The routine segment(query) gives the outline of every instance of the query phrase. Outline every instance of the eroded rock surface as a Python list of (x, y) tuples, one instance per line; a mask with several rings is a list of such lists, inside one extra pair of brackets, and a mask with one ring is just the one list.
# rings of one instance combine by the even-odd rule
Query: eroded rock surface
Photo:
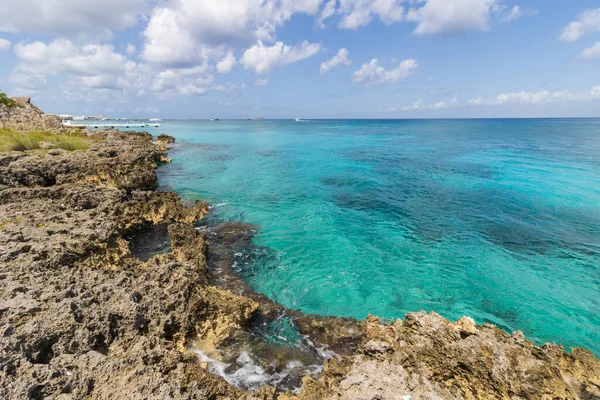
[(62, 122), (60, 118), (55, 115), (45, 114), (39, 109), (30, 103), (31, 98), (25, 98), (21, 97), (11, 99), (18, 105), (15, 107), (10, 107), (0, 104), (0, 128), (7, 128), (15, 130), (56, 130), (62, 128)]
[[(240, 394), (221, 379), (204, 372), (193, 353), (185, 351), (187, 338), (202, 336), (219, 338), (230, 329), (239, 328), (257, 307), (251, 300), (208, 287), (205, 253), (207, 244), (205, 236), (194, 229), (193, 224), (206, 213), (206, 204), (200, 202), (186, 208), (175, 194), (140, 190), (154, 188), (156, 161), (164, 154), (153, 145), (150, 136), (113, 133), (97, 133), (105, 138), (92, 144), (90, 150), (52, 155), (43, 152), (3, 155), (0, 172), (3, 185), (0, 189), (0, 389), (0, 399), (48, 398), (81, 399), (211, 398), (215, 393), (228, 394), (234, 398), (254, 398), (256, 394)], [(153, 258), (145, 263), (131, 256), (125, 237), (130, 230), (157, 223), (168, 224), (173, 251)]]
[(419, 312), (406, 315), (405, 321), (399, 320), (391, 325), (382, 325), (377, 317), (369, 317), (365, 323), (366, 335), (355, 355), (338, 360), (333, 360), (326, 365), (323, 376), (317, 380), (307, 378), (304, 383), (304, 391), (298, 399), (351, 399), (355, 400), (388, 399), (408, 399), (415, 400), (432, 399), (600, 399), (600, 362), (588, 351), (576, 349), (569, 355), (560, 347), (551, 343), (537, 348), (518, 331), (510, 335), (491, 325), (476, 326), (472, 319), (465, 317), (453, 323), (434, 313)]
[(156, 139), (156, 143), (163, 144), (168, 144), (173, 143), (175, 142), (175, 138), (172, 136), (161, 133), (163, 134), (159, 134)]
[[(478, 326), (467, 317), (452, 323), (435, 314), (414, 313), (393, 324), (384, 324), (372, 316), (364, 322), (308, 316), (285, 309), (250, 290), (232, 270), (230, 263), (238, 245), (249, 245), (255, 227), (233, 223), (222, 224), (202, 233), (195, 225), (207, 213), (207, 205), (199, 201), (186, 207), (174, 193), (152, 191), (157, 183), (154, 169), (166, 157), (164, 146), (153, 144), (150, 134), (97, 132), (89, 150), (0, 154), (0, 398), (13, 399), (365, 399), (533, 399), (592, 399), (600, 397), (600, 361), (584, 349), (567, 353), (557, 345), (534, 346), (519, 333), (509, 335), (490, 325)], [(189, 347), (193, 343), (205, 349), (225, 346), (246, 333), (255, 321), (286, 314), (316, 346), (327, 346), (338, 354), (326, 363), (321, 377), (304, 377), (302, 392), (296, 396), (266, 385), (254, 392), (239, 390), (207, 371)], [(127, 239), (138, 230), (165, 225), (171, 242), (170, 251), (144, 261), (132, 256)]]

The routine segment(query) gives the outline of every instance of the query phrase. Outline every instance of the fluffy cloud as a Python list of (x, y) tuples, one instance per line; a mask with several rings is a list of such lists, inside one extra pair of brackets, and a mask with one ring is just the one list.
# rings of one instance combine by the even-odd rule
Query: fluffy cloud
[(226, 74), (230, 73), (233, 69), (236, 63), (236, 59), (234, 56), (232, 51), (229, 51), (223, 59), (219, 62), (218, 62), (216, 67), (218, 72), (222, 74)]
[(237, 85), (230, 82), (228, 82), (228, 83), (220, 85), (213, 86), (212, 85), (211, 90), (223, 93), (231, 93), (240, 91), (244, 89), (245, 89), (246, 85), (245, 84)]
[(129, 56), (134, 55), (136, 51), (136, 47), (134, 45), (130, 44), (129, 43), (126, 47), (126, 51)]
[(573, 42), (579, 40), (585, 33), (600, 31), (600, 8), (598, 9), (584, 11), (580, 16), (578, 20), (572, 22), (563, 28), (560, 38), (560, 40), (567, 42)]
[(245, 51), (240, 61), (244, 68), (254, 71), (257, 74), (266, 74), (274, 67), (294, 63), (313, 56), (321, 50), (321, 45), (304, 41), (300, 45), (292, 46), (286, 45), (282, 42), (277, 42), (272, 46), (266, 46), (260, 39), (255, 45)]
[(340, 15), (339, 27), (346, 29), (358, 29), (359, 27), (367, 25), (376, 17), (386, 24), (391, 24), (403, 20), (404, 16), (403, 0), (330, 0), (325, 5), (318, 19), (318, 24), (323, 26), (324, 21), (335, 15)]
[[(122, 96), (136, 92), (140, 89), (149, 86), (154, 72), (150, 67), (128, 60), (126, 56), (115, 52), (112, 45), (77, 45), (67, 39), (57, 39), (47, 44), (42, 42), (22, 43), (15, 45), (14, 52), (20, 62), (10, 76), (9, 80), (23, 93), (35, 93), (46, 89), (48, 76), (59, 76), (63, 85), (67, 90), (69, 99), (81, 99), (86, 100), (93, 99), (92, 93), (100, 93), (115, 92), (115, 96)], [(74, 92), (74, 87), (79, 93)]]
[(14, 51), (16, 56), (25, 64), (41, 73), (48, 75), (54, 75), (64, 72), (70, 74), (85, 76), (91, 76), (117, 72), (123, 70), (127, 60), (125, 56), (114, 52), (114, 47), (110, 45), (87, 45), (79, 46), (66, 39), (58, 39), (48, 44), (39, 41), (26, 44), (21, 43), (14, 46)]
[(548, 91), (530, 92), (523, 91), (519, 92), (505, 93), (500, 94), (494, 99), (487, 100), (480, 97), (469, 100), (466, 105), (473, 106), (511, 105), (527, 104), (532, 105), (538, 105), (559, 102), (584, 101), (588, 101), (600, 99), (600, 86), (595, 86), (587, 90), (580, 92), (576, 92), (569, 90), (564, 90), (552, 92)]
[(397, 82), (399, 80), (408, 77), (418, 66), (418, 62), (413, 59), (408, 59), (401, 62), (398, 67), (387, 71), (384, 67), (380, 66), (377, 59), (373, 59), (368, 63), (363, 64), (361, 68), (353, 73), (352, 78), (353, 82), (363, 83), (367, 86), (375, 86)]
[(191, 68), (175, 69), (168, 69), (160, 72), (154, 79), (152, 83), (152, 90), (160, 96), (185, 95), (204, 95), (208, 93), (210, 89), (210, 84), (214, 81), (214, 77), (210, 72), (211, 68), (207, 65), (202, 65)]
[(600, 41), (598, 42), (597, 42), (592, 46), (584, 50), (581, 54), (581, 58), (588, 60), (600, 58)]
[(564, 90), (552, 92), (548, 91), (530, 92), (525, 91), (517, 92), (501, 93), (497, 97), (490, 99), (485, 99), (482, 97), (473, 98), (464, 103), (460, 103), (456, 97), (448, 101), (443, 101), (431, 104), (426, 104), (420, 100), (403, 107), (402, 110), (407, 111), (436, 110), (441, 110), (465, 106), (474, 107), (491, 106), (530, 105), (542, 105), (554, 103), (581, 102), (600, 100), (600, 86), (594, 86), (587, 90), (577, 92), (569, 90)]
[[(13, 49), (19, 61), (9, 80), (24, 93), (40, 91), (46, 89), (48, 76), (58, 76), (62, 86), (66, 88), (64, 94), (68, 99), (93, 100), (101, 99), (122, 102), (125, 96), (146, 95), (148, 90), (158, 97), (166, 97), (176, 95), (203, 95), (212, 91), (230, 93), (243, 89), (244, 85), (225, 84), (213, 86), (214, 78), (213, 73), (214, 67), (207, 62), (201, 62), (195, 67), (158, 69), (154, 66), (129, 60), (126, 55), (115, 52), (114, 47), (110, 45), (78, 45), (66, 39), (58, 39), (49, 43), (37, 42), (17, 44)], [(126, 51), (132, 53), (131, 46), (127, 46)], [(109, 92), (113, 93), (112, 98), (108, 98)], [(94, 95), (100, 96), (94, 99)]]
[(403, 107), (403, 110), (406, 111), (411, 111), (420, 110), (426, 107), (423, 101), (421, 100), (417, 100), (419, 101), (416, 101), (410, 105)]
[(533, 92), (525, 92), (525, 91), (514, 93), (504, 93), (499, 95), (492, 103), (497, 105), (508, 104), (542, 104), (557, 101), (573, 100), (577, 97), (571, 92), (567, 90), (562, 91), (552, 92), (547, 91)]
[(269, 80), (268, 78), (260, 78), (255, 81), (254, 85), (260, 87), (260, 86), (264, 86), (268, 84)]
[(11, 48), (11, 42), (8, 40), (0, 38), (0, 51), (5, 51)]
[(173, 0), (166, 6), (160, 6), (155, 8), (144, 34), (146, 41), (143, 56), (147, 61), (172, 66), (190, 65), (206, 57), (221, 57), (226, 49), (244, 46), (257, 40), (274, 41), (276, 28), (281, 26), (296, 13), (302, 13), (313, 15), (318, 12), (321, 0), (223, 0), (219, 1), (207, 0)]
[(115, 32), (134, 26), (148, 10), (147, 0), (106, 0), (100, 1), (62, 0), (44, 0), (42, 4), (39, 0), (0, 0), (0, 31), (11, 32), (20, 32), (67, 37), (80, 37), (109, 38)]
[(458, 107), (460, 103), (457, 98), (453, 98), (448, 101), (442, 101), (429, 105), (425, 104), (424, 102), (420, 100), (402, 108), (405, 111), (410, 111), (433, 110), (441, 110), (451, 108)]
[(321, 75), (325, 75), (332, 69), (339, 65), (350, 65), (351, 61), (348, 59), (349, 51), (342, 47), (334, 57), (323, 62), (320, 67), (320, 71)]
[(479, 30), (483, 31), (488, 29), (490, 18), (493, 12), (499, 11), (498, 4), (498, 0), (420, 0), (419, 3), (425, 1), (425, 5), (419, 8), (411, 8), (408, 12), (406, 17), (407, 19), (418, 23), (417, 27), (414, 32), (417, 35), (452, 34), (472, 30)]
[(509, 22), (520, 18), (524, 15), (522, 10), (520, 6), (516, 5), (506, 14), (502, 17), (502, 21), (505, 22)]

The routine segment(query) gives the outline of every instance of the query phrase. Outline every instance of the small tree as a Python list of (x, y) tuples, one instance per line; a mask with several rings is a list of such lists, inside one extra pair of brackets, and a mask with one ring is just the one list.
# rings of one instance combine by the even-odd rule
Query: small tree
[(4, 105), (8, 107), (17, 107), (17, 103), (16, 103), (4, 93), (5, 92), (0, 91), (0, 104)]

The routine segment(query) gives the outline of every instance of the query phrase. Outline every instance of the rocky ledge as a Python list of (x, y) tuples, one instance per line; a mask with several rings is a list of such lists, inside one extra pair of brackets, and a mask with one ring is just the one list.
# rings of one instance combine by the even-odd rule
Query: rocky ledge
[(57, 115), (45, 114), (38, 108), (31, 104), (31, 99), (27, 97), (11, 98), (11, 106), (5, 105), (0, 103), (0, 128), (4, 128), (16, 130), (57, 130), (62, 128), (62, 121)]
[[(209, 232), (198, 227), (209, 208), (203, 201), (186, 204), (174, 193), (156, 191), (156, 166), (167, 160), (165, 143), (173, 142), (168, 137), (155, 144), (149, 134), (128, 132), (99, 132), (87, 151), (38, 151), (0, 154), (0, 399), (37, 399), (335, 399), (600, 399), (600, 361), (586, 350), (576, 349), (569, 353), (555, 343), (536, 347), (518, 332), (510, 335), (489, 324), (479, 326), (467, 317), (453, 323), (433, 313), (415, 313), (388, 325), (371, 316), (365, 322), (308, 316), (282, 308), (248, 289), (230, 270), (230, 249), (251, 227), (221, 225)], [(210, 373), (207, 358), (199, 359), (193, 349), (212, 350), (233, 343), (241, 336), (252, 342), (254, 335), (245, 335), (256, 322), (276, 315), (287, 315), (315, 348), (328, 348), (322, 373), (304, 376), (301, 391), (287, 392), (275, 384), (245, 392), (231, 380)], [(170, 239), (168, 249), (146, 258), (133, 251), (131, 243), (138, 233), (164, 227)], [(224, 366), (221, 375), (235, 374)]]

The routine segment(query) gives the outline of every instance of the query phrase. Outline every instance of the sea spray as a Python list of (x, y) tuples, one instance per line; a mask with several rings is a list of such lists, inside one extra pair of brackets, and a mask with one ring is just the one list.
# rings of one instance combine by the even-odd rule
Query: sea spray
[[(239, 356), (233, 362), (227, 363), (214, 358), (210, 357), (208, 352), (196, 349), (192, 351), (197, 354), (199, 363), (207, 363), (207, 371), (223, 378), (230, 384), (239, 389), (254, 391), (259, 389), (262, 385), (270, 385), (281, 389), (298, 393), (300, 389), (300, 384), (298, 381), (286, 382), (292, 373), (298, 376), (310, 376), (315, 377), (322, 371), (322, 367), (316, 365), (306, 366), (301, 362), (297, 360), (290, 360), (281, 371), (269, 372), (258, 364), (254, 359), (252, 353), (245, 351), (240, 352)], [(275, 364), (270, 364), (271, 370)]]

